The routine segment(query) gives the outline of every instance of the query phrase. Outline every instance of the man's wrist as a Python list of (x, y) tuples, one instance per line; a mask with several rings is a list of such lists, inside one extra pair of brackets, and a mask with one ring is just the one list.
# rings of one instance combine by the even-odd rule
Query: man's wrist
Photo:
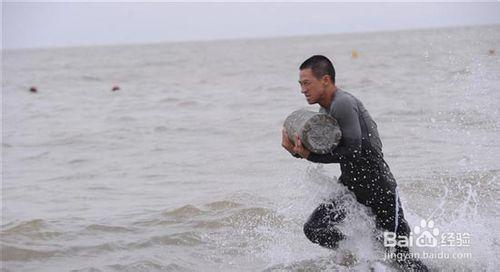
[(301, 157), (307, 160), (309, 157), (311, 153), (310, 151), (307, 151), (303, 153), (305, 154)]
[(291, 153), (293, 157), (298, 158), (304, 159), (308, 159), (309, 155), (310, 157), (311, 152), (307, 152), (303, 154), (297, 153)]

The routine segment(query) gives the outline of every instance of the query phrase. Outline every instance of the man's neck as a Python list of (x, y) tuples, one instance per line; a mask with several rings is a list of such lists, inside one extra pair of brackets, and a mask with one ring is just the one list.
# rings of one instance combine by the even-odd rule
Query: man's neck
[(337, 89), (335, 85), (330, 86), (326, 91), (325, 94), (322, 98), (318, 103), (324, 108), (329, 109), (331, 105), (333, 96), (337, 90)]

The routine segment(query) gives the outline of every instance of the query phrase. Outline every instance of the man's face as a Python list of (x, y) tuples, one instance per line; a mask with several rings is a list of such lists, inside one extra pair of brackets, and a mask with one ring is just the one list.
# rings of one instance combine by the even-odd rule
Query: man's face
[(299, 83), (301, 87), (301, 92), (305, 95), (306, 99), (309, 104), (314, 104), (319, 102), (320, 98), (324, 95), (326, 88), (325, 83), (317, 79), (313, 74), (311, 68), (306, 69), (300, 70), (300, 76)]

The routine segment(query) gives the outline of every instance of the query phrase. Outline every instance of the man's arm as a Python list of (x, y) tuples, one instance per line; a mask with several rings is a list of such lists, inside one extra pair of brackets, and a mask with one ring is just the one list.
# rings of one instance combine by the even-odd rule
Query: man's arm
[(361, 140), (362, 136), (361, 127), (359, 121), (359, 114), (358, 114), (355, 102), (351, 100), (346, 100), (335, 106), (333, 115), (337, 120), (342, 131), (342, 138), (341, 143), (330, 152), (322, 155), (311, 152), (307, 158), (309, 161), (321, 163), (339, 163), (356, 160), (357, 156), (359, 156), (361, 152)]

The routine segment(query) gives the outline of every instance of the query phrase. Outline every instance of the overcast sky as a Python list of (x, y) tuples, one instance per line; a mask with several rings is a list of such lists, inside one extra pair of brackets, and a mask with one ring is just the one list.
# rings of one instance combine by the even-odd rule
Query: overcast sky
[(11, 2), (3, 3), (3, 48), (21, 48), (110, 44), (123, 44), (176, 41), (289, 36), (315, 34), (406, 29), (486, 24), (500, 24), (500, 1), (485, 3), (261, 3), (170, 3), (152, 2), (148, 3), (130, 2), (82, 2), (78, 3), (62, 2), (55, 3), (27, 2), (21, 3)]

